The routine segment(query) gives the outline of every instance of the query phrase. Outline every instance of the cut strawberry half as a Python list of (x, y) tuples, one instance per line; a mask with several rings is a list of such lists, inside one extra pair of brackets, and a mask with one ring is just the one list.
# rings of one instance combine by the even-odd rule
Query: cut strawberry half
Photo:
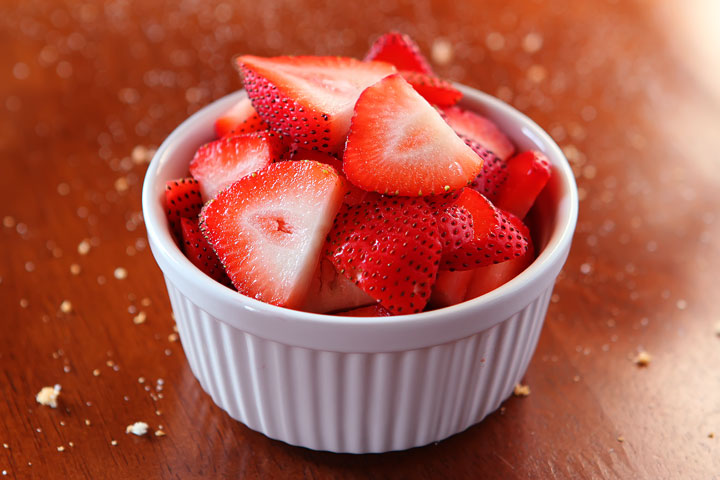
[(535, 253), (529, 230), (519, 218), (508, 212), (502, 212), (506, 215), (513, 226), (528, 242), (528, 247), (525, 254), (510, 260), (500, 263), (482, 267), (472, 270), (472, 277), (466, 290), (465, 300), (475, 298), (491, 291), (506, 283), (523, 271), (533, 262)]
[(482, 194), (494, 202), (497, 197), (499, 189), (507, 180), (508, 175), (506, 162), (492, 152), (475, 141), (461, 135), (459, 135), (483, 160), (483, 166), (481, 171), (475, 179), (471, 182), (470, 187)]
[(187, 218), (196, 219), (203, 205), (202, 199), (198, 182), (192, 178), (184, 178), (167, 182), (165, 191), (164, 204), (169, 225), (173, 234), (179, 242), (182, 238), (181, 218)]
[(456, 135), (435, 109), (412, 88), (398, 73), (387, 77), (366, 89), (357, 101), (343, 157), (343, 168), (349, 181), (365, 190), (405, 196), (434, 195), (461, 188), (471, 182), (482, 169), (482, 159)]
[(361, 317), (381, 317), (392, 316), (392, 313), (381, 305), (377, 303), (376, 305), (368, 306), (340, 312), (334, 314), (340, 316)]
[(271, 304), (295, 308), (304, 300), (317, 266), (325, 238), (332, 225), (333, 218), (341, 205), (345, 191), (344, 181), (333, 168), (314, 161), (275, 162), (264, 169), (242, 178), (220, 193), (204, 207), (201, 213), (201, 229), (216, 252), (233, 284), (240, 293)]
[(500, 158), (504, 160), (510, 157), (515, 152), (515, 147), (505, 134), (490, 120), (480, 115), (463, 109), (459, 107), (451, 107), (443, 110), (443, 115), (448, 124), (460, 135), (470, 138), (491, 151)]
[(198, 182), (204, 200), (209, 200), (215, 197), (217, 193), (239, 179), (253, 172), (257, 171), (282, 158), (284, 154), (284, 148), (281, 138), (270, 131), (263, 132), (228, 136), (201, 146), (197, 151), (190, 164), (190, 173)]
[(442, 270), (438, 272), (437, 279), (433, 288), (429, 304), (430, 308), (441, 308), (457, 304), (465, 300), (466, 293), (474, 274), (475, 270), (456, 271)]
[(342, 57), (283, 57), (265, 58), (246, 55), (238, 58), (237, 63), (249, 96), (257, 112), (270, 127), (288, 137), (305, 148), (334, 152), (341, 151), (348, 132), (354, 104), (362, 91), (382, 78), (397, 71), (391, 64), (380, 62), (362, 62), (355, 59)]
[(245, 97), (236, 103), (235, 105), (216, 120), (214, 126), (217, 137), (221, 138), (231, 134), (241, 134), (267, 130), (268, 126), (256, 112), (249, 98)]
[(376, 300), (361, 289), (345, 276), (338, 273), (329, 258), (323, 257), (318, 265), (305, 299), (299, 309), (303, 311), (318, 313), (330, 313), (375, 304)]
[(439, 208), (435, 213), (438, 223), (443, 246), (441, 268), (453, 270), (467, 270), (478, 267), (506, 261), (524, 255), (527, 250), (528, 240), (519, 233), (504, 214), (482, 195), (470, 188), (464, 188), (451, 202)]
[(333, 227), (328, 235), (327, 250), (326, 254), (339, 272), (352, 280), (362, 289), (394, 314), (407, 314), (421, 311), (426, 305), (435, 281), (442, 249), (435, 220), (424, 200), (402, 197), (382, 197), (375, 201), (352, 206), (344, 205), (335, 219)]
[[(298, 148), (291, 153), (291, 160), (313, 160), (321, 162), (331, 166), (335, 168), (341, 176), (345, 177), (343, 170), (343, 162), (333, 155), (323, 152)], [(370, 196), (377, 194), (368, 192), (356, 186), (350, 182), (346, 182), (347, 191), (344, 199), (344, 203), (351, 205), (359, 204), (366, 200), (370, 200)]]
[(256, 133), (250, 133), (243, 135), (231, 135), (206, 144), (200, 147), (190, 163), (190, 174), (200, 183), (200, 191), (205, 201), (213, 199), (224, 188), (243, 177), (266, 167), (272, 163), (283, 158), (285, 148), (280, 137), (274, 133), (267, 131)]
[(544, 154), (536, 151), (527, 151), (510, 158), (507, 162), (507, 179), (498, 189), (494, 202), (499, 208), (509, 211), (520, 218), (524, 218), (551, 176), (550, 162)]
[(197, 219), (181, 218), (182, 240), (182, 249), (186, 256), (197, 268), (210, 277), (218, 282), (229, 286), (230, 282), (221, 263), (218, 259), (214, 251), (200, 231)]
[(367, 61), (382, 61), (387, 62), (395, 66), (400, 70), (414, 71), (430, 75), (434, 75), (429, 63), (421, 53), (419, 47), (408, 35), (397, 32), (389, 32), (379, 37), (372, 45), (364, 60)]
[(405, 70), (400, 72), (404, 79), (413, 86), (416, 91), (431, 104), (446, 107), (454, 105), (461, 99), (462, 93), (458, 90), (449, 82), (427, 74)]

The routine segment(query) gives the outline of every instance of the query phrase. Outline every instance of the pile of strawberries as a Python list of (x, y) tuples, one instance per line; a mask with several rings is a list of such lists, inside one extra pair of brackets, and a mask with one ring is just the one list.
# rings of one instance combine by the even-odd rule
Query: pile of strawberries
[(450, 305), (487, 293), (515, 276), (535, 259), (530, 233), (522, 221), (551, 175), (550, 165), (542, 153), (531, 151), (515, 154), (515, 146), (490, 120), (456, 105), (463, 95), (452, 84), (435, 76), (414, 42), (408, 36), (393, 32), (380, 36), (364, 59), (307, 56), (264, 58), (246, 55), (235, 60), (248, 94), (214, 123), (218, 139), (200, 147), (189, 165), (190, 178), (168, 182), (165, 199), (168, 221), (186, 256), (204, 273), (243, 294), (271, 304), (313, 312), (363, 316), (408, 314)]

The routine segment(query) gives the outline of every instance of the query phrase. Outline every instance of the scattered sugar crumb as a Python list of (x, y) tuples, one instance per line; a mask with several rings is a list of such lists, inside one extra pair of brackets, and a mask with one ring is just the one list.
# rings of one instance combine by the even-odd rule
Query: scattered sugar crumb
[(166, 436), (166, 433), (162, 430), (156, 430), (154, 433), (155, 436), (158, 437)]
[(126, 269), (122, 267), (119, 267), (114, 270), (114, 277), (117, 279), (123, 279), (127, 278), (128, 273)]
[(117, 192), (124, 192), (128, 190), (129, 188), (129, 184), (127, 178), (123, 176), (116, 179), (114, 183), (114, 187)]
[(137, 325), (139, 325), (145, 323), (147, 316), (145, 312), (141, 310), (138, 314), (133, 317), (133, 323)]
[(486, 38), (486, 45), (490, 50), (494, 51), (498, 51), (504, 48), (505, 44), (505, 39), (503, 35), (497, 32), (490, 32)]
[(86, 426), (91, 426), (91, 421), (89, 419), (85, 419), (84, 422)]
[(74, 447), (74, 442), (70, 441), (69, 443), (68, 441), (68, 444), (70, 447)]
[(681, 299), (676, 302), (676, 307), (680, 310), (685, 310), (687, 307), (687, 301), (683, 299)]
[(107, 360), (106, 362), (106, 366), (107, 366), (111, 368), (115, 366), (115, 364), (113, 360)]
[(153, 156), (154, 152), (146, 147), (141, 145), (138, 145), (133, 148), (131, 155), (132, 160), (136, 164), (149, 163)]
[(641, 367), (644, 367), (649, 365), (652, 359), (651, 355), (646, 351), (642, 350), (644, 351), (639, 352), (635, 358), (633, 360), (635, 364)]
[(148, 424), (144, 422), (140, 421), (127, 426), (126, 429), (126, 434), (132, 433), (137, 436), (142, 436), (146, 434), (148, 430)]
[(40, 392), (37, 393), (36, 398), (37, 403), (45, 406), (49, 406), (52, 408), (57, 408), (57, 399), (60, 394), (61, 387), (58, 383), (52, 387), (48, 386), (42, 388)]
[(139, 377), (138, 379), (138, 383), (142, 384), (145, 383), (145, 378), (143, 377)]
[(19, 303), (22, 309), (23, 308), (27, 308), (29, 305), (29, 303), (27, 299), (23, 298), (21, 298)]
[(530, 66), (526, 73), (527, 78), (534, 83), (541, 83), (547, 76), (547, 70), (544, 66), (537, 64)]
[(111, 440), (110, 444), (113, 446), (115, 446), (119, 443), (115, 440)]
[(16, 224), (14, 217), (10, 216), (7, 216), (3, 217), (3, 226), (7, 228), (13, 228)]
[(9, 449), (9, 445), (6, 443), (4, 443), (2, 444), (3, 448), (8, 449)]
[(449, 64), (452, 60), (453, 56), (453, 47), (451, 43), (446, 39), (440, 38), (436, 38), (433, 42), (431, 49), (431, 57), (433, 61), (439, 65), (445, 65)]
[(541, 49), (543, 44), (543, 37), (537, 33), (532, 32), (525, 35), (522, 41), (522, 47), (525, 52), (530, 53), (534, 53)]
[(577, 375), (573, 377), (573, 382), (576, 383), (580, 382), (581, 378), (579, 375)]
[(517, 384), (514, 389), (513, 395), (520, 397), (525, 397), (529, 396), (531, 392), (529, 385)]
[(74, 263), (70, 265), (70, 270), (71, 274), (76, 275), (77, 275), (81, 272), (81, 268), (79, 264)]
[(89, 242), (87, 239), (83, 239), (78, 245), (77, 250), (80, 255), (85, 255), (89, 253), (91, 247)]
[(96, 377), (100, 375), (101, 373), (99, 369), (94, 369), (92, 372), (93, 376), (97, 376)]
[(66, 182), (65, 184), (64, 182), (57, 185), (57, 191), (59, 195), (63, 196), (67, 196), (70, 192), (70, 187)]
[(149, 298), (145, 297), (142, 299), (141, 299), (140, 303), (142, 306), (147, 307), (151, 305), (151, 301)]
[(618, 442), (623, 443), (625, 440), (623, 436), (618, 436), (617, 439)]
[(710, 432), (708, 435), (708, 438), (712, 438), (711, 439), (715, 437), (715, 436), (714, 432)]
[(61, 312), (67, 314), (71, 312), (72, 312), (73, 308), (72, 304), (69, 300), (65, 300), (61, 303), (60, 308)]
[(63, 446), (58, 446), (57, 449), (58, 452), (63, 452), (65, 449), (65, 447)]
[(168, 335), (168, 340), (171, 342), (176, 342), (178, 339), (178, 334), (176, 333), (172, 333)]

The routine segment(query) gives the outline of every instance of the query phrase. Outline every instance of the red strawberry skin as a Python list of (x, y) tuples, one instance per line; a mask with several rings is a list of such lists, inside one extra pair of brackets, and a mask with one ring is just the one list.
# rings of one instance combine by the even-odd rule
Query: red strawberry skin
[(343, 157), (343, 168), (348, 180), (363, 189), (380, 193), (408, 196), (434, 195), (461, 188), (470, 183), (482, 169), (482, 159), (465, 144), (445, 122), (437, 111), (410, 86), (398, 73), (387, 77), (366, 89), (357, 101)]
[(253, 107), (249, 98), (245, 97), (239, 101), (230, 109), (215, 121), (214, 126), (217, 137), (221, 138), (231, 134), (241, 134), (267, 130), (268, 126), (259, 116)]
[(443, 108), (443, 116), (448, 123), (458, 134), (471, 139), (488, 149), (500, 158), (504, 160), (509, 158), (515, 152), (515, 147), (506, 135), (490, 120), (485, 117), (458, 107)]
[(392, 316), (392, 312), (391, 312), (379, 304), (369, 306), (361, 307), (354, 309), (336, 313), (335, 315), (341, 316), (360, 317), (383, 317)]
[(355, 59), (343, 57), (283, 57), (265, 58), (246, 55), (238, 58), (237, 63), (247, 91), (253, 105), (262, 119), (274, 130), (279, 132), (304, 148), (329, 152), (341, 152), (348, 131), (354, 104), (362, 91), (382, 78), (397, 71), (391, 64), (380, 62), (362, 62)]
[(509, 219), (513, 226), (528, 242), (528, 247), (527, 252), (523, 255), (504, 262), (483, 267), (472, 270), (472, 277), (465, 292), (465, 300), (475, 298), (491, 291), (506, 283), (523, 271), (531, 264), (535, 257), (534, 249), (529, 230), (519, 218), (508, 212), (503, 212)]
[(215, 253), (201, 232), (199, 228), (197, 219), (181, 218), (182, 240), (182, 249), (188, 259), (199, 269), (204, 273), (216, 281), (225, 285), (230, 285), (230, 281)]
[(182, 239), (182, 235), (181, 218), (187, 218), (196, 219), (203, 205), (202, 199), (198, 182), (192, 178), (184, 178), (167, 182), (165, 191), (164, 204), (167, 218), (171, 230), (178, 241)]
[(449, 82), (430, 75), (411, 71), (401, 71), (400, 73), (407, 82), (410, 83), (417, 92), (430, 103), (434, 105), (448, 107), (456, 104), (462, 98), (462, 93), (458, 90)]
[(344, 205), (335, 219), (333, 227), (328, 236), (328, 249), (326, 254), (338, 271), (352, 280), (362, 289), (394, 314), (407, 314), (419, 312), (425, 307), (435, 281), (442, 249), (435, 220), (426, 204), (422, 200), (402, 197), (382, 197), (376, 201), (352, 206)]
[(429, 308), (440, 308), (450, 306), (464, 301), (470, 283), (474, 276), (475, 270), (456, 271), (440, 270), (437, 279), (433, 288), (429, 304)]
[(462, 135), (458, 135), (483, 159), (483, 166), (481, 171), (475, 179), (471, 182), (470, 187), (482, 194), (495, 203), (499, 189), (508, 179), (507, 163), (488, 149), (471, 139)]
[[(447, 196), (454, 199), (450, 203), (440, 207), (434, 214), (439, 220), (441, 238), (444, 239), (441, 268), (453, 270), (467, 270), (509, 260), (524, 255), (527, 250), (528, 240), (514, 227), (505, 214), (493, 206), (491, 202), (471, 188), (464, 188), (459, 194)], [(450, 221), (442, 221), (449, 216)]]
[(520, 218), (525, 217), (551, 176), (550, 162), (544, 154), (536, 151), (527, 151), (510, 158), (507, 162), (507, 179), (498, 189), (494, 202), (499, 208), (506, 210)]
[(318, 264), (325, 239), (345, 193), (344, 181), (333, 168), (313, 161), (287, 161), (274, 163), (259, 171), (242, 178), (223, 191), (203, 208), (200, 217), (200, 227), (217, 254), (233, 284), (240, 293), (274, 305), (296, 308), (302, 304)]
[(364, 61), (381, 61), (389, 63), (395, 66), (400, 70), (405, 70), (418, 72), (429, 75), (434, 75), (432, 70), (428, 62), (422, 54), (418, 46), (408, 35), (393, 31), (385, 34), (380, 37), (374, 42), (366, 56)]
[(281, 137), (273, 132), (266, 131), (241, 135), (231, 135), (201, 146), (197, 151), (190, 164), (190, 173), (198, 181), (203, 198), (207, 201), (215, 197), (217, 193), (242, 177), (265, 167), (275, 161), (282, 159), (285, 152)]

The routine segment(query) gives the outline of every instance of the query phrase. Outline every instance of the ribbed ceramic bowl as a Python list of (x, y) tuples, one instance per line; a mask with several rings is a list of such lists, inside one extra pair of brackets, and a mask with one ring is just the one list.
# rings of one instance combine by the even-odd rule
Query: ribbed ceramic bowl
[(354, 318), (313, 314), (276, 307), (242, 295), (211, 280), (188, 262), (172, 239), (161, 203), (166, 181), (187, 175), (189, 162), (198, 146), (213, 138), (213, 121), (246, 93), (240, 90), (207, 106), (182, 123), (161, 145), (147, 171), (143, 191), (143, 212), (152, 252), (164, 275), (183, 346), (192, 371), (215, 403), (232, 417), (271, 438), (317, 450), (360, 453), (401, 450), (442, 440), (481, 421), (507, 398), (524, 373), (537, 343), (555, 280), (567, 257), (576, 222), (578, 200), (573, 174), (560, 149), (544, 131), (524, 115), (493, 97), (460, 85), (464, 97), (461, 104), (494, 120), (521, 150), (534, 148), (545, 153), (552, 163), (553, 176), (530, 215), (538, 257), (530, 267), (512, 281), (483, 296), (452, 307), (413, 315), (377, 318)]

